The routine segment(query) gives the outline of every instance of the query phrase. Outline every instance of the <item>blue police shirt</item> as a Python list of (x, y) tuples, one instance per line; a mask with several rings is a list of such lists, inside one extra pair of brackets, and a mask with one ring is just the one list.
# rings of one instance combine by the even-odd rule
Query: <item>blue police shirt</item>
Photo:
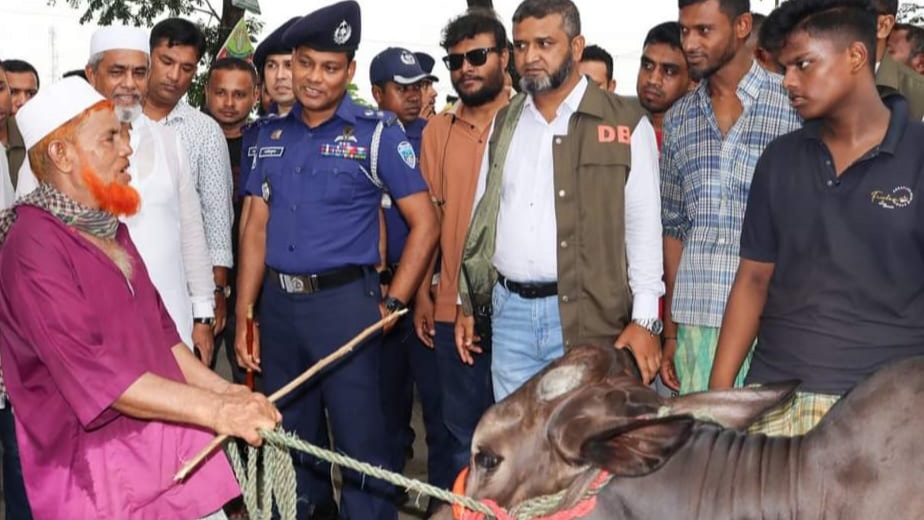
[(276, 113), (270, 113), (246, 125), (242, 129), (242, 136), (241, 157), (239, 173), (239, 188), (240, 196), (244, 197), (248, 195), (260, 195), (260, 192), (252, 193), (248, 190), (248, 182), (250, 174), (256, 158), (256, 149), (257, 139), (260, 128), (273, 119), (279, 118)]
[[(395, 264), (399, 262), (409, 234), (409, 226), (394, 203), (388, 208), (384, 209), (386, 226), (387, 258), (388, 264)], [(423, 127), (427, 120), (420, 118), (405, 126), (405, 135), (419, 158)]]
[[(378, 214), (382, 193), (364, 173), (370, 171), (369, 150), (372, 134), (383, 113), (356, 105), (347, 94), (342, 100), (333, 117), (315, 128), (309, 128), (301, 118), (302, 107), (297, 103), (288, 115), (268, 122), (260, 128), (256, 148), (256, 160), (248, 181), (248, 192), (263, 197), (269, 207), (266, 240), (266, 264), (279, 271), (294, 274), (319, 273), (352, 265), (373, 265), (379, 262), (379, 229)], [(395, 200), (428, 190), (419, 171), (415, 152), (398, 124), (385, 127), (379, 147), (378, 174)]]

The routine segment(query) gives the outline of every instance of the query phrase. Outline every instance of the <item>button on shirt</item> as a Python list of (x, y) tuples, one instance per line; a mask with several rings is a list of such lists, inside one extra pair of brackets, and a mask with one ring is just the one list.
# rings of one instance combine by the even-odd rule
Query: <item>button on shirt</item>
[[(301, 106), (297, 104), (287, 116), (267, 123), (261, 129), (257, 140), (256, 163), (248, 180), (247, 193), (265, 198), (270, 209), (267, 227), (266, 264), (279, 271), (292, 274), (315, 274), (352, 265), (374, 265), (380, 261), (378, 248), (379, 234), (378, 210), (383, 192), (368, 179), (371, 137), (381, 113), (357, 105), (346, 95), (333, 117), (315, 128), (309, 128), (301, 118)], [(377, 172), (394, 201), (427, 189), (418, 168), (416, 155), (399, 125), (393, 124), (384, 128), (379, 148)]]
[(202, 215), (212, 266), (232, 267), (233, 263), (231, 239), (232, 207), (232, 176), (230, 160), (224, 135), (216, 122), (208, 116), (192, 108), (183, 100), (160, 122), (176, 130), (186, 151), (195, 186), (201, 202)]
[[(535, 105), (531, 96), (527, 99), (511, 141), (504, 169), (498, 218), (496, 247), (493, 262), (499, 273), (513, 281), (528, 283), (557, 281), (558, 276), (557, 249), (569, 247), (569, 243), (558, 240), (554, 199), (568, 195), (554, 188), (553, 147), (562, 142), (561, 136), (567, 135), (570, 118), (578, 108), (588, 86), (587, 79), (583, 77), (559, 107), (554, 120), (548, 123)], [(661, 241), (660, 235), (658, 161), (655, 136), (651, 124), (643, 117), (631, 135), (631, 171), (626, 185), (625, 202), (625, 227), (629, 285), (633, 295), (633, 318), (649, 318), (658, 316), (658, 298), (663, 294)], [(485, 152), (482, 164), (476, 199), (480, 199), (484, 192), (489, 163)]]
[(663, 148), (661, 158), (661, 198), (664, 235), (683, 241), (683, 252), (676, 280), (671, 310), (673, 320), (681, 324), (720, 327), (725, 305), (739, 262), (739, 241), (751, 179), (758, 159), (769, 142), (778, 136), (799, 128), (802, 122), (792, 108), (779, 75), (768, 73), (755, 62), (739, 84), (736, 92), (743, 106), (743, 113), (723, 138), (715, 118), (706, 80), (691, 93), (682, 98), (669, 111), (663, 123)]

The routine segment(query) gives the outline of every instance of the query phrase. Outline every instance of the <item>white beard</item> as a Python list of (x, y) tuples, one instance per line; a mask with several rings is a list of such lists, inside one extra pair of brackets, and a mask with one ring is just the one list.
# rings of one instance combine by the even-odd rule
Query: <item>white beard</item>
[(142, 114), (142, 107), (140, 103), (130, 105), (124, 106), (116, 106), (115, 110), (118, 118), (121, 123), (132, 123)]

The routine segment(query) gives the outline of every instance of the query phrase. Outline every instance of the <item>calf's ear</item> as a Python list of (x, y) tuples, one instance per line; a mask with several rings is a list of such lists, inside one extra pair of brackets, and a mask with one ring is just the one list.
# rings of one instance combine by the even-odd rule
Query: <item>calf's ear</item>
[(700, 420), (714, 422), (724, 427), (744, 430), (767, 412), (787, 402), (792, 398), (799, 384), (796, 380), (751, 387), (710, 391), (694, 393), (670, 399), (666, 404), (670, 415), (691, 415)]
[(686, 441), (692, 432), (695, 420), (687, 416), (673, 416), (658, 419), (638, 420), (609, 430), (603, 431), (587, 439), (582, 446), (581, 451), (582, 458), (589, 463), (607, 470), (616, 476), (631, 477), (643, 476), (660, 468)]
[(587, 464), (581, 451), (587, 440), (600, 434), (618, 429), (636, 421), (639, 416), (654, 417), (662, 403), (656, 393), (646, 387), (639, 386), (634, 380), (628, 378), (616, 382), (608, 381), (586, 386), (576, 391), (556, 407), (549, 417), (546, 429), (546, 433), (550, 443), (556, 451), (567, 463), (576, 465)]

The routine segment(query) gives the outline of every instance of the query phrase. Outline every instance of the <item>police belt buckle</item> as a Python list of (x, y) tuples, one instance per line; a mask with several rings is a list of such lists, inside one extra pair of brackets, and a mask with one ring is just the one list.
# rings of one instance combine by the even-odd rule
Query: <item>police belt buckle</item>
[(312, 294), (319, 291), (318, 279), (317, 275), (303, 276), (290, 275), (282, 273), (278, 273), (278, 277), (281, 287), (288, 293), (295, 293)]

